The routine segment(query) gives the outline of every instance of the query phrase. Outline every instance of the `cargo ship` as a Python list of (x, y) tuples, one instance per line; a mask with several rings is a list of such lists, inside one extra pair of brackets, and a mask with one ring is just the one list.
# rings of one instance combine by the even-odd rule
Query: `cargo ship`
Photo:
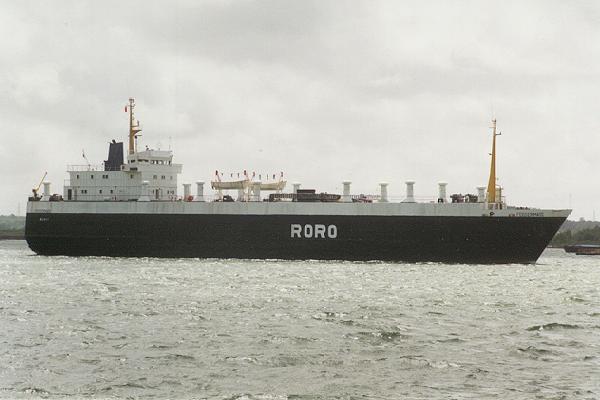
[(108, 159), (101, 166), (83, 165), (68, 166), (69, 180), (65, 183), (62, 193), (52, 193), (50, 182), (43, 181), (43, 192), (39, 193), (41, 183), (28, 200), (25, 237), (30, 248), (39, 255), (222, 258), (255, 259), (382, 261), (402, 262), (491, 263), (535, 263), (571, 211), (508, 206), (496, 179), (496, 120), (492, 120), (492, 142), (491, 165), (488, 186), (477, 187), (477, 194), (447, 194), (447, 183), (439, 183), (437, 198), (424, 202), (415, 201), (414, 181), (406, 181), (406, 196), (399, 202), (390, 201), (387, 182), (379, 183), (378, 193), (370, 196), (352, 194), (350, 181), (343, 181), (343, 194), (320, 193), (296, 183), (288, 193), (283, 173), (258, 175), (245, 171), (227, 176), (217, 170), (210, 183), (212, 194), (205, 194), (205, 181), (197, 181), (194, 195), (190, 183), (184, 183), (182, 194), (178, 190), (178, 178), (183, 166), (174, 162), (172, 150), (137, 149), (141, 126), (134, 114), (134, 98), (124, 107), (129, 117), (128, 151), (125, 159), (123, 143), (113, 140), (109, 147)]

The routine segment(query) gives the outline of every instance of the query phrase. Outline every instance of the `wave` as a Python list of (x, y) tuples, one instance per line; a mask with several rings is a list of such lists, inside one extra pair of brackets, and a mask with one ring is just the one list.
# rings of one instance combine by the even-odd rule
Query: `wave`
[(147, 386), (132, 382), (125, 382), (127, 383), (120, 384), (116, 384), (102, 388), (100, 391), (111, 391), (118, 388), (128, 388), (139, 389), (154, 388), (154, 386)]
[(195, 356), (180, 354), (173, 353), (171, 354), (162, 355), (156, 356), (147, 356), (143, 358), (148, 359), (161, 359), (180, 360), (186, 360), (190, 361), (195, 360)]
[(379, 331), (364, 331), (358, 332), (358, 335), (363, 338), (374, 340), (382, 342), (391, 342), (400, 341), (409, 338), (409, 336), (399, 331), (391, 330), (381, 330)]
[(559, 352), (552, 350), (537, 347), (533, 346), (529, 346), (525, 348), (516, 348), (519, 354), (528, 358), (536, 360), (547, 361), (556, 360), (557, 357), (563, 356), (563, 354)]
[(443, 360), (430, 360), (421, 356), (417, 355), (409, 355), (400, 357), (403, 361), (403, 363), (409, 364), (412, 369), (412, 367), (423, 368), (443, 369), (450, 368), (458, 368), (461, 366), (456, 363)]
[(593, 317), (598, 317), (600, 316), (600, 312), (591, 312), (593, 313), (589, 313), (588, 316)]
[(584, 298), (577, 296), (571, 296), (567, 297), (567, 300), (577, 303), (586, 303), (589, 301)]
[(157, 349), (169, 349), (175, 347), (177, 346), (171, 345), (165, 345), (157, 344), (153, 344), (148, 348)]
[(551, 330), (566, 329), (581, 329), (582, 327), (578, 325), (572, 324), (560, 323), (552, 322), (554, 323), (550, 323), (541, 325), (535, 325), (530, 327), (525, 330), (529, 331)]
[(518, 351), (525, 353), (533, 354), (538, 355), (544, 355), (555, 354), (555, 352), (554, 351), (541, 348), (537, 348), (533, 346), (529, 346), (525, 348), (517, 348)]
[(432, 315), (441, 316), (445, 315), (444, 313), (435, 311), (429, 311), (425, 313), (428, 315)]
[(43, 396), (47, 396), (51, 394), (50, 392), (42, 388), (32, 387), (28, 387), (21, 389), (22, 390), (20, 391), (26, 394), (36, 395)]
[(437, 340), (438, 343), (456, 343), (465, 342), (465, 340), (458, 338), (447, 338), (449, 339), (445, 339)]

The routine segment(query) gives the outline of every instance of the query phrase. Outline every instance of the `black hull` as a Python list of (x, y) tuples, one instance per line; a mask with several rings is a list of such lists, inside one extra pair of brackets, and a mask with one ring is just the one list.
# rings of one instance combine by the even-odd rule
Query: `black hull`
[[(33, 251), (41, 255), (148, 257), (175, 257), (303, 260), (308, 259), (365, 261), (370, 260), (420, 262), (475, 263), (534, 263), (565, 219), (563, 218), (428, 217), (418, 216), (339, 216), (289, 215), (217, 215), (195, 214), (92, 214), (28, 213), (26, 223), (26, 240)], [(335, 225), (335, 237), (303, 238), (291, 237), (291, 224), (328, 226)]]

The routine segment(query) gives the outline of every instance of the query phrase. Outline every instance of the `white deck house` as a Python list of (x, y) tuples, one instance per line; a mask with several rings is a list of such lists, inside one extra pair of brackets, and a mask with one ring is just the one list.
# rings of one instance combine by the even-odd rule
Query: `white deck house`
[(65, 201), (138, 201), (142, 195), (150, 200), (161, 201), (172, 201), (177, 199), (177, 184), (178, 176), (182, 171), (182, 165), (172, 163), (173, 155), (172, 150), (160, 150), (148, 149), (141, 151), (137, 151), (137, 135), (141, 130), (139, 122), (134, 119), (133, 110), (135, 106), (133, 99), (130, 99), (129, 108), (130, 121), (129, 150), (127, 157), (127, 163), (123, 163), (123, 144), (114, 142), (111, 146), (109, 152), (109, 160), (102, 166), (82, 165), (68, 166), (69, 181), (65, 182), (63, 197)]
[(151, 200), (158, 200), (171, 201), (176, 199), (178, 174), (182, 172), (182, 165), (172, 163), (173, 156), (172, 151), (158, 150), (146, 150), (128, 155), (128, 163), (121, 165), (121, 170), (115, 171), (105, 171), (102, 166), (68, 166), (68, 172), (70, 178), (68, 184), (64, 186), (64, 199), (78, 201), (132, 201), (140, 198), (144, 180), (148, 182), (148, 195)]

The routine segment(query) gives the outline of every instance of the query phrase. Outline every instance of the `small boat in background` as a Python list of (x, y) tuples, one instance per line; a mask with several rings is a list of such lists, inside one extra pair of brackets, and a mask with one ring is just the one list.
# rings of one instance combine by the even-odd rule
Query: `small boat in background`
[(569, 245), (564, 247), (565, 252), (570, 253), (574, 253), (577, 255), (600, 255), (600, 245), (592, 244), (579, 244), (575, 245)]

